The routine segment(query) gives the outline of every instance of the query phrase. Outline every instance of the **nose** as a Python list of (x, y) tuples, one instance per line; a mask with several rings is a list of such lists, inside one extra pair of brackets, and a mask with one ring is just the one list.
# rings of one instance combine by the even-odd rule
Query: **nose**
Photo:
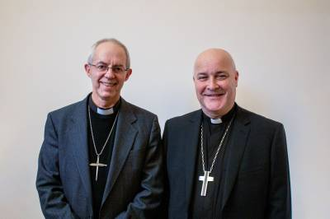
[(219, 85), (218, 85), (216, 80), (214, 78), (210, 78), (208, 82), (208, 89), (210, 90), (214, 90), (219, 88)]
[(114, 78), (115, 76), (114, 72), (113, 71), (111, 66), (108, 66), (108, 68), (104, 75), (104, 77), (109, 78)]

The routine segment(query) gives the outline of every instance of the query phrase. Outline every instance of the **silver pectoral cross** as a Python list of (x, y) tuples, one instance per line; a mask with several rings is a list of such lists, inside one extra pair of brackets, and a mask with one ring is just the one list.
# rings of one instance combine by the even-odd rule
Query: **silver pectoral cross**
[(199, 176), (199, 181), (200, 181), (204, 182), (202, 183), (201, 196), (206, 196), (207, 189), (208, 183), (208, 182), (212, 182), (214, 181), (214, 177), (209, 176), (210, 172), (211, 171), (204, 171), (204, 176)]
[(99, 167), (105, 167), (108, 165), (99, 162), (99, 155), (97, 155), (97, 159), (96, 163), (90, 163), (90, 166), (96, 167), (96, 170), (95, 181), (99, 180), (98, 179), (98, 173)]

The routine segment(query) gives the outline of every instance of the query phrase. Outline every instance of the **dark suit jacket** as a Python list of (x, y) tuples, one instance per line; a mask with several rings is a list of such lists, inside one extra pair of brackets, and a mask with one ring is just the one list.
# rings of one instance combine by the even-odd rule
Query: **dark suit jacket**
[[(100, 218), (153, 218), (158, 207), (163, 190), (162, 157), (162, 150), (160, 146), (160, 131), (157, 116), (131, 104), (122, 99), (118, 118), (114, 145), (108, 177), (105, 189), (100, 212)], [(87, 125), (87, 98), (79, 102), (50, 113), (46, 122), (44, 140), (40, 152), (36, 186), (39, 194), (42, 210), (46, 218), (93, 218), (91, 182), (89, 167)]]
[[(222, 206), (217, 206), (221, 209), (222, 219), (286, 219), (291, 218), (291, 204), (289, 170), (285, 132), (282, 124), (260, 116), (238, 107), (236, 117), (232, 126), (231, 132), (224, 159), (224, 193), (222, 202)], [(197, 156), (201, 156), (198, 149), (200, 133), (201, 115), (203, 111), (200, 110), (178, 117), (166, 121), (163, 139), (165, 151), (168, 183), (167, 184), (169, 190), (167, 203), (168, 207), (168, 218), (173, 219), (183, 219), (190, 218), (190, 202), (192, 195)]]

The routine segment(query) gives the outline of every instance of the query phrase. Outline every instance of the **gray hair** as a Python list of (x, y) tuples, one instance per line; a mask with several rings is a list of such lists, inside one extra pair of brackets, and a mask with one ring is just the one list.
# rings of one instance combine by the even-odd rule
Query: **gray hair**
[(92, 63), (93, 61), (96, 48), (101, 44), (106, 42), (110, 42), (115, 44), (119, 46), (124, 50), (126, 57), (126, 68), (129, 69), (130, 67), (130, 56), (127, 47), (122, 43), (118, 40), (114, 38), (105, 38), (96, 42), (92, 47), (92, 49), (90, 55), (88, 57), (88, 63)]

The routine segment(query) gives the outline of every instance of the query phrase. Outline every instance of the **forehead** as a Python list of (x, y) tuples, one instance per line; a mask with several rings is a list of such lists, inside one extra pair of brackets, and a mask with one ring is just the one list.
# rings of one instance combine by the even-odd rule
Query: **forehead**
[(203, 53), (197, 57), (194, 68), (194, 72), (195, 74), (202, 73), (214, 73), (223, 71), (224, 72), (231, 72), (235, 71), (235, 69), (233, 61), (231, 57), (227, 53), (220, 51), (208, 51), (204, 53)]
[(116, 62), (120, 62), (120, 64), (122, 64), (126, 62), (126, 57), (124, 49), (120, 46), (115, 43), (111, 42), (104, 42), (97, 46), (94, 53), (94, 60), (109, 63)]

